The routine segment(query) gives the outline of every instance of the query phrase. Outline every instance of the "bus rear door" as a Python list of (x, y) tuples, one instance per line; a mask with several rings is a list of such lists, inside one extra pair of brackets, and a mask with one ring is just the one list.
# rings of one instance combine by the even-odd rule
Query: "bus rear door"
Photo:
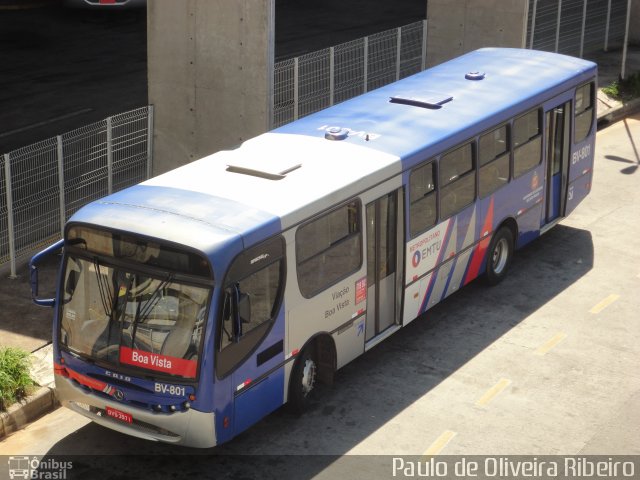
[(545, 116), (547, 148), (546, 195), (546, 219), (543, 223), (547, 224), (564, 215), (568, 177), (571, 106), (571, 101), (560, 104), (546, 111)]
[(370, 341), (386, 331), (394, 325), (399, 324), (400, 306), (399, 302), (400, 296), (398, 290), (403, 277), (402, 264), (398, 257), (402, 251), (403, 239), (399, 236), (403, 231), (403, 207), (401, 190), (396, 190), (373, 201), (366, 206), (367, 238), (367, 287), (366, 342)]

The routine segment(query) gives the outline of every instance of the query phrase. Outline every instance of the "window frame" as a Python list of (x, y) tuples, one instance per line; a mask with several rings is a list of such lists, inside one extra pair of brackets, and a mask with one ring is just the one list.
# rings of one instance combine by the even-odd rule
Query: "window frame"
[[(466, 208), (474, 204), (478, 197), (477, 167), (478, 161), (478, 152), (477, 143), (475, 138), (471, 138), (460, 143), (438, 156), (438, 181), (437, 185), (438, 199), (438, 217), (441, 222), (458, 214)], [(471, 201), (464, 205), (449, 213), (445, 216), (442, 212), (443, 203), (442, 196), (444, 188), (450, 187), (463, 180), (467, 180), (467, 177), (472, 177), (474, 192)], [(443, 171), (442, 164), (443, 159), (448, 155), (467, 146), (468, 144), (471, 148), (471, 169), (454, 179), (444, 183), (440, 177)]]
[[(528, 110), (524, 113), (513, 118), (511, 122), (511, 150), (512, 156), (510, 169), (512, 178), (515, 179), (519, 178), (525, 175), (541, 165), (543, 156), (543, 122), (543, 114), (541, 105), (537, 105), (537, 106)], [(538, 132), (535, 136), (529, 137), (527, 141), (517, 145), (515, 140), (516, 134), (516, 130), (515, 125), (516, 121), (534, 112), (537, 112), (538, 126)], [(517, 152), (526, 147), (528, 147), (534, 142), (539, 142), (540, 144), (539, 149), (538, 162), (519, 173), (516, 168)]]
[[(314, 216), (303, 223), (296, 228), (295, 237), (295, 265), (297, 282), (300, 293), (305, 299), (310, 299), (325, 291), (356, 272), (362, 269), (364, 256), (363, 249), (363, 206), (359, 197), (354, 197)], [(330, 215), (343, 208), (348, 209), (353, 203), (357, 208), (357, 212), (356, 216), (358, 229), (356, 233), (350, 232), (347, 236), (343, 237), (332, 243), (328, 247), (318, 251), (307, 257), (303, 260), (299, 262), (299, 256), (298, 245), (302, 244), (300, 237), (300, 233), (306, 227)], [(357, 243), (359, 256), (357, 265), (328, 282), (323, 282), (321, 287), (318, 287), (314, 290), (307, 290), (306, 285), (301, 279), (300, 266), (316, 258), (329, 252), (335, 247), (342, 245), (346, 242), (352, 239), (357, 236)]]
[[(586, 140), (593, 128), (595, 113), (595, 80), (590, 80), (590, 81), (580, 85), (575, 89), (573, 101), (574, 110), (573, 119), (573, 126), (572, 130), (573, 140), (573, 145)], [(587, 113), (588, 111), (590, 115), (589, 127), (581, 138), (577, 139), (577, 131), (578, 119)], [(586, 87), (590, 88), (588, 97), (589, 104), (586, 108), (582, 108), (579, 112), (577, 106), (577, 99), (578, 91)], [(584, 97), (583, 102), (584, 104)]]
[[(479, 199), (484, 199), (510, 183), (513, 178), (513, 163), (512, 154), (513, 150), (512, 131), (512, 126), (510, 121), (506, 121), (481, 133), (477, 138), (477, 168), (478, 176), (477, 195)], [(508, 170), (507, 181), (503, 184), (498, 186), (487, 192), (483, 192), (481, 186), (481, 171), (486, 167), (494, 163), (504, 159), (505, 155), (507, 158), (507, 164)], [(503, 152), (489, 160), (483, 164), (481, 158), (482, 153), (481, 138), (503, 128), (507, 129), (505, 138), (506, 144), (506, 148)]]
[[(409, 230), (410, 238), (414, 238), (427, 231), (438, 223), (439, 215), (438, 182), (438, 163), (435, 157), (413, 168), (409, 174)], [(413, 191), (412, 180), (413, 174), (419, 170), (425, 168), (431, 164), (432, 174), (433, 188), (418, 199), (412, 201), (412, 195)], [(412, 214), (414, 205), (418, 204), (425, 201), (425, 199), (429, 199), (434, 196), (434, 209), (435, 211), (433, 223), (426, 225), (421, 225), (419, 231), (414, 229), (413, 215)]]
[[(242, 251), (230, 262), (222, 284), (219, 288), (218, 297), (220, 301), (215, 326), (216, 332), (214, 369), (217, 378), (222, 379), (231, 374), (253, 354), (261, 345), (272, 329), (283, 303), (287, 277), (286, 242), (282, 235), (278, 235)], [(223, 346), (224, 314), (228, 289), (236, 283), (244, 280), (270, 267), (279, 262), (279, 283), (270, 317), (244, 334)], [(263, 263), (253, 261), (265, 252), (268, 256), (268, 260)]]

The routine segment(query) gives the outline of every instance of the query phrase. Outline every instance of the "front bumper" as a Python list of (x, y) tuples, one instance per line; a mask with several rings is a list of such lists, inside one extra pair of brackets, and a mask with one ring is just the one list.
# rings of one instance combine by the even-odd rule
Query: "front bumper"
[[(55, 379), (58, 399), (62, 405), (86, 417), (99, 424), (122, 433), (147, 440), (160, 441), (189, 447), (202, 448), (208, 448), (216, 445), (214, 413), (206, 413), (191, 409), (183, 412), (164, 413), (151, 411), (109, 400), (88, 392), (68, 378), (56, 374)], [(134, 422), (130, 423), (123, 422), (106, 415), (106, 406), (131, 414)]]

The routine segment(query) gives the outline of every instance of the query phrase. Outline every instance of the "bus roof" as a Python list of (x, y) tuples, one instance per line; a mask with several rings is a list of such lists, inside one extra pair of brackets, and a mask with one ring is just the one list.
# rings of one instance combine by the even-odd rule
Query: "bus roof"
[[(314, 213), (326, 209), (443, 151), (468, 138), (566, 90), (568, 81), (575, 83), (591, 80), (595, 74), (596, 64), (568, 56), (530, 50), (492, 48), (478, 50), (392, 84), (347, 101), (247, 141), (235, 150), (219, 152), (96, 202), (75, 215), (73, 220), (94, 223), (187, 244), (206, 252), (225, 241), (242, 240), (245, 247), (302, 221)], [(325, 139), (329, 127), (337, 127), (328, 133), (341, 140)], [(464, 76), (471, 72), (478, 72), (469, 79)]]
[[(412, 76), (279, 128), (275, 132), (320, 136), (319, 127), (328, 126), (342, 127), (358, 133), (349, 138), (350, 141), (398, 156), (410, 166), (412, 156), (417, 153), (431, 155), (458, 143), (461, 137), (467, 137), (511, 117), (516, 107), (521, 112), (567, 90), (566, 82), (577, 83), (593, 79), (597, 67), (593, 62), (554, 53), (524, 49), (484, 48), (467, 54)], [(368, 143), (365, 134), (370, 133)]]

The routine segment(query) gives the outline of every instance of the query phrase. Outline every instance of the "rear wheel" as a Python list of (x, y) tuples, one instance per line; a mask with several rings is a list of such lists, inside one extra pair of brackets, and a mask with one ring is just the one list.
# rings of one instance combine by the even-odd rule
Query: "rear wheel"
[(309, 346), (302, 351), (293, 368), (290, 380), (289, 393), (289, 401), (291, 409), (297, 413), (303, 413), (309, 409), (311, 397), (313, 391), (317, 384), (318, 372), (318, 365), (313, 347)]
[(508, 227), (501, 227), (494, 235), (491, 241), (487, 255), (486, 276), (486, 280), (489, 285), (495, 285), (501, 282), (505, 277), (513, 255), (513, 235), (511, 231)]

